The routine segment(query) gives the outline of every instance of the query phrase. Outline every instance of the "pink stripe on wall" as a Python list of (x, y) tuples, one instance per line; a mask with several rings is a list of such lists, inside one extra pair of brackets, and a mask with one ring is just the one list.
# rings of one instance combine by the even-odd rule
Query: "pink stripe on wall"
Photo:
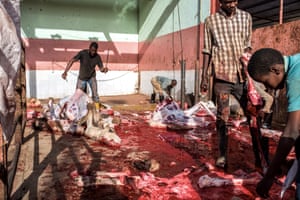
[[(31, 70), (64, 70), (67, 63), (71, 58), (77, 54), (77, 52), (83, 49), (89, 49), (90, 41), (59, 40), (48, 39), (27, 39), (25, 49), (26, 69)], [(101, 56), (102, 59), (105, 66), (107, 65), (111, 70), (128, 70), (133, 69), (137, 66), (138, 62), (138, 42), (98, 42), (99, 45), (98, 52)], [(72, 70), (76, 70), (80, 67), (77, 63), (72, 66)]]
[[(197, 44), (197, 34), (198, 28), (197, 26), (185, 29), (180, 32), (171, 33), (154, 39), (149, 41), (139, 42), (99, 42), (99, 46), (98, 53), (101, 55), (104, 65), (109, 67), (110, 70), (132, 70), (136, 71), (138, 66), (139, 71), (172, 70), (180, 70), (180, 60), (183, 58), (186, 62), (186, 70), (194, 69), (197, 57), (200, 57), (199, 65), (202, 66), (202, 56), (201, 52), (203, 47), (203, 24), (200, 24), (200, 44)], [(90, 41), (59, 40), (47, 39), (27, 39), (25, 50), (26, 62), (26, 69), (31, 70), (64, 70), (67, 63), (79, 50), (89, 48)], [(78, 63), (75, 63), (71, 70), (77, 70), (79, 67)], [(108, 60), (107, 64), (107, 54), (109, 51)], [(200, 55), (196, 56), (199, 51)]]
[[(201, 25), (200, 38), (200, 44), (197, 45), (197, 33), (198, 29), (197, 26), (183, 30), (180, 32), (171, 33), (160, 37), (158, 37), (151, 41), (145, 41), (139, 43), (139, 71), (165, 70), (173, 70), (173, 65), (175, 70), (180, 69), (180, 59), (186, 60), (186, 69), (194, 69), (197, 58), (197, 48), (200, 48), (200, 53), (201, 54), (203, 43), (203, 36), (202, 29), (203, 25)], [(202, 65), (202, 61), (200, 61), (200, 65)], [(200, 59), (202, 56), (200, 55)]]

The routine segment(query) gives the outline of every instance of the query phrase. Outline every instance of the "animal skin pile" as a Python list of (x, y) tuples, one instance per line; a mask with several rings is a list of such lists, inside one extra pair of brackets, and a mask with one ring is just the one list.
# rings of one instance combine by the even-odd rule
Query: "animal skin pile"
[(121, 140), (114, 130), (113, 118), (109, 115), (107, 115), (105, 110), (101, 111), (97, 111), (94, 104), (90, 98), (81, 90), (77, 89), (75, 93), (71, 96), (61, 99), (58, 104), (55, 104), (51, 98), (48, 103), (44, 108), (44, 115), (47, 120), (48, 124), (53, 131), (62, 131), (65, 133), (69, 133), (73, 134), (82, 135), (97, 141), (102, 142), (111, 146), (117, 146), (121, 144)]
[(130, 172), (96, 172), (93, 174), (87, 175), (81, 175), (76, 171), (71, 172), (70, 176), (74, 179), (78, 186), (83, 187), (101, 185), (126, 185), (137, 191), (141, 191), (142, 193), (138, 200), (156, 200), (183, 199), (187, 199), (191, 200), (195, 199), (198, 195), (191, 182), (189, 175), (191, 171), (189, 170), (184, 170), (184, 171), (171, 178), (166, 178), (156, 177), (153, 173), (147, 172), (141, 172), (139, 176), (134, 176), (130, 175)]
[[(180, 109), (179, 105), (174, 101), (164, 101), (160, 104), (158, 104), (149, 121), (150, 126), (155, 127), (168, 127), (174, 129), (189, 129), (197, 127), (207, 127), (210, 123), (214, 122), (216, 118), (215, 113), (215, 106), (211, 101), (207, 102), (199, 102), (189, 109), (184, 111)], [(204, 114), (212, 119), (204, 118)]]

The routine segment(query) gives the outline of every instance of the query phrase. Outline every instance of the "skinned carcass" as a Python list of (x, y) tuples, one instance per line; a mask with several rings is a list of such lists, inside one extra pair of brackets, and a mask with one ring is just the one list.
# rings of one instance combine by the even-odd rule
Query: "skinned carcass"
[(71, 96), (66, 97), (60, 100), (58, 104), (55, 104), (53, 98), (49, 98), (49, 102), (44, 108), (44, 116), (48, 124), (48, 128), (50, 127), (51, 131), (61, 131), (65, 133), (69, 133), (77, 135), (83, 135), (94, 140), (104, 143), (111, 146), (119, 146), (121, 142), (120, 137), (115, 133), (113, 121), (112, 117), (105, 114), (96, 109), (95, 104), (89, 96), (84, 92), (80, 89), (76, 89), (75, 93)]
[(262, 176), (257, 172), (254, 172), (249, 174), (238, 177), (237, 177), (230, 175), (225, 175), (221, 177), (211, 177), (208, 175), (207, 174), (202, 176), (199, 178), (198, 183), (199, 188), (214, 187), (233, 186), (237, 186), (250, 184), (251, 185), (255, 185), (261, 180)]
[(88, 112), (86, 118), (86, 129), (84, 135), (90, 138), (98, 141), (103, 142), (109, 145), (114, 146), (120, 145), (121, 141), (120, 137), (115, 133), (114, 129), (108, 126), (103, 127), (99, 127), (100, 122), (98, 121), (102, 119), (99, 117), (99, 113), (96, 109), (94, 103), (89, 103), (87, 106)]
[(4, 137), (7, 142), (11, 137), (13, 133), (13, 123), (11, 123), (13, 120), (16, 108), (15, 96), (14, 92), (15, 92), (16, 79), (21, 59), (21, 45), (20, 40), (17, 34), (16, 28), (12, 20), (4, 7), (0, 1), (0, 16), (1, 20), (0, 27), (0, 121)]

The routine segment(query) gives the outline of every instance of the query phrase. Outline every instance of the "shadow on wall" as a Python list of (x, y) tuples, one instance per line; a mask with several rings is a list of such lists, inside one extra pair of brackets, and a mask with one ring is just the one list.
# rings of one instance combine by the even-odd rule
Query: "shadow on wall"
[[(166, 21), (169, 17), (174, 11), (179, 2), (179, 0), (173, 0), (165, 9), (163, 13), (160, 17), (155, 26), (149, 34), (146, 40), (146, 41), (150, 41), (157, 36), (158, 32), (160, 31), (162, 27), (165, 23)], [(141, 60), (144, 54), (147, 50), (148, 48), (151, 44), (151, 42), (145, 42), (140, 48), (139, 46), (139, 51), (140, 55), (139, 60)]]

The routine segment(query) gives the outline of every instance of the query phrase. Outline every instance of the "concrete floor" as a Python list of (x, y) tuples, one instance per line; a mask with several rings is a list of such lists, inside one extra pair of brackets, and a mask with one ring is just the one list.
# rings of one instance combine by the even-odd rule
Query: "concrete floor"
[[(216, 135), (213, 130), (199, 129), (199, 141), (187, 141), (184, 137), (185, 132), (170, 131), (165, 129), (157, 129), (149, 127), (143, 120), (143, 112), (148, 111), (152, 112), (157, 104), (149, 104), (149, 96), (136, 94), (131, 95), (100, 97), (101, 102), (110, 106), (116, 111), (123, 112), (124, 122), (118, 129), (122, 140), (121, 148), (113, 148), (105, 146), (85, 137), (59, 133), (52, 133), (47, 130), (34, 130), (31, 125), (32, 121), (27, 121), (16, 174), (10, 199), (34, 200), (32, 199), (47, 200), (57, 199), (64, 200), (87, 200), (91, 199), (112, 200), (138, 200), (141, 194), (132, 189), (121, 188), (116, 186), (102, 187), (78, 187), (69, 174), (75, 170), (86, 173), (99, 170), (114, 171), (123, 171), (129, 169), (134, 172), (131, 164), (126, 156), (133, 152), (147, 152), (155, 159), (161, 163), (160, 170), (154, 174), (158, 177), (173, 177), (187, 168), (192, 166), (200, 169), (204, 162), (214, 164), (214, 158), (217, 154)], [(246, 200), (255, 198), (255, 187), (251, 185), (233, 189), (240, 192), (232, 193), (232, 187), (208, 188), (199, 190), (196, 184), (200, 175), (210, 173), (206, 171), (199, 171), (191, 176), (191, 181), (197, 193), (194, 200), (226, 199), (241, 199)], [(229, 143), (231, 157), (227, 173), (231, 174), (240, 168), (249, 173), (254, 170), (253, 154), (251, 144), (238, 141), (232, 136)], [(271, 192), (276, 200), (281, 186), (274, 184)], [(286, 195), (290, 199), (294, 194), (294, 190), (290, 190)], [(244, 137), (250, 142), (250, 135), (245, 133)], [(271, 150), (273, 154), (275, 145), (273, 141)], [(161, 140), (160, 136), (165, 136), (165, 141)], [(135, 113), (139, 113), (138, 118)], [(204, 131), (209, 131), (209, 134)]]
[[(69, 135), (64, 135), (60, 133), (51, 134), (47, 131), (43, 131), (33, 130), (31, 125), (32, 121), (28, 121), (26, 125), (23, 140), (23, 145), (22, 145), (12, 191), (11, 195), (12, 199), (26, 199), (30, 200), (35, 199), (57, 199), (57, 197), (50, 194), (48, 188), (50, 187), (49, 182), (54, 184), (57, 181), (51, 181), (51, 179), (58, 179), (63, 176), (69, 177), (69, 174), (65, 174), (66, 170), (56, 169), (57, 165), (68, 156), (65, 152), (70, 152), (75, 154), (79, 152), (82, 145), (88, 145), (89, 141), (85, 141), (84, 137), (74, 138)], [(101, 97), (101, 102), (108, 105), (121, 109), (122, 107), (126, 110), (134, 109), (138, 106), (142, 109), (153, 109), (154, 104), (149, 104), (149, 97), (143, 95), (136, 94), (132, 95), (112, 96)], [(14, 152), (15, 144), (10, 144), (10, 151)], [(65, 162), (68, 166), (67, 162), (73, 162), (69, 160)], [(45, 102), (48, 100), (41, 100), (41, 102)], [(65, 199), (70, 199), (69, 197)]]

